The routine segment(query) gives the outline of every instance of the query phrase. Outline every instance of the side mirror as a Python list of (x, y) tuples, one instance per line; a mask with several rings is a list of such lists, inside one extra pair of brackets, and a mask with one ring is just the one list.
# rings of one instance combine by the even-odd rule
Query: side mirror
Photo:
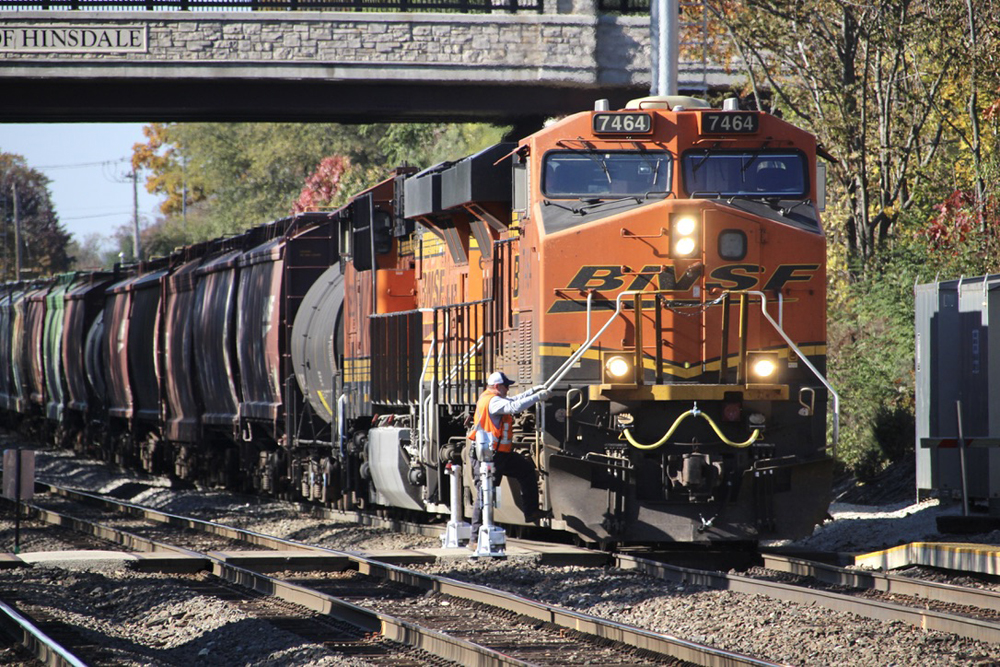
[(827, 170), (827, 165), (823, 163), (817, 162), (816, 177), (816, 197), (815, 202), (818, 210), (821, 212), (825, 211), (826, 207)]

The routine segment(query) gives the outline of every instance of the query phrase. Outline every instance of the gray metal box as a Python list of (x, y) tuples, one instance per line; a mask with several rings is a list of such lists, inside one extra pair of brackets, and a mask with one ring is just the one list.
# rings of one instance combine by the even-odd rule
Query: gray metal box
[(441, 180), (441, 204), (444, 209), (456, 208), (468, 203), (475, 202), (497, 201), (510, 202), (512, 195), (511, 175), (512, 171), (510, 158), (504, 159), (517, 146), (514, 142), (503, 142), (487, 148), (456, 163), (442, 173)]
[(404, 183), (404, 217), (409, 218), (437, 214), (441, 212), (441, 172), (449, 167), (452, 163), (441, 163), (408, 177)]
[(966, 442), (966, 466), (969, 497), (975, 499), (1000, 498), (1000, 275), (992, 275), (915, 286), (916, 480), (918, 493), (935, 490), (945, 495), (958, 494), (961, 489), (960, 455), (957, 446), (959, 401), (961, 405), (963, 435)]

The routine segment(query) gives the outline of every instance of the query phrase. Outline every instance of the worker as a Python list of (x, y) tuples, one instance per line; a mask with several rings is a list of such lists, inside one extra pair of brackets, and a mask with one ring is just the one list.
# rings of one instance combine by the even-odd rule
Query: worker
[(548, 398), (553, 393), (541, 384), (515, 396), (508, 397), (509, 388), (514, 382), (502, 372), (496, 371), (487, 378), (487, 387), (478, 400), (473, 421), (473, 428), (468, 437), (474, 441), (471, 451), (473, 471), (477, 492), (471, 524), (472, 542), (476, 541), (483, 514), (483, 491), (481, 487), (479, 463), (492, 461), (494, 465), (494, 488), (501, 483), (504, 474), (518, 481), (521, 490), (522, 508), (527, 522), (537, 522), (544, 514), (539, 508), (539, 498), (536, 471), (532, 461), (513, 451), (511, 435), (514, 415)]

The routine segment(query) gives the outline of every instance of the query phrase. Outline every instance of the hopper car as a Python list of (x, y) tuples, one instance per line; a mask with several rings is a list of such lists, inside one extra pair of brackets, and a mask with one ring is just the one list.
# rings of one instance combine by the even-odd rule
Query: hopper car
[[(515, 447), (538, 471), (543, 527), (572, 534), (585, 543), (635, 544), (739, 542), (806, 535), (828, 512), (833, 462), (826, 407), (833, 392), (825, 379), (826, 244), (820, 217), (823, 198), (822, 151), (813, 136), (765, 112), (712, 107), (692, 97), (636, 99), (623, 110), (597, 108), (563, 118), (524, 138), (419, 171), (399, 168), (337, 210), (299, 214), (147, 262), (0, 286), (0, 407), (7, 422), (109, 460), (186, 480), (325, 504), (447, 519), (453, 501), (469, 515), (473, 502), (467, 433), (486, 375), (500, 369), (524, 388), (544, 384), (554, 394), (514, 420)], [(525, 525), (514, 480), (503, 480), (495, 519), (511, 527)], [(461, 498), (453, 498), (449, 477), (462, 466)]]

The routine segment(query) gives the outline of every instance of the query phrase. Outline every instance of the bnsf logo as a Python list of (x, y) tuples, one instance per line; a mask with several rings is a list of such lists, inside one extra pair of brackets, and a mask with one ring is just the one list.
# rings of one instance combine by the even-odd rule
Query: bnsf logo
[[(702, 267), (699, 263), (678, 277), (673, 266), (644, 266), (640, 271), (626, 271), (627, 267), (616, 265), (589, 265), (581, 267), (565, 289), (570, 290), (602, 292), (615, 292), (623, 288), (629, 291), (662, 290), (682, 293), (691, 291), (697, 284), (702, 275)], [(705, 288), (738, 291), (755, 289), (768, 290), (782, 290), (789, 282), (810, 282), (819, 268), (820, 264), (791, 264), (779, 265), (764, 282), (762, 275), (765, 269), (755, 264), (732, 264), (716, 267), (705, 281)], [(574, 299), (561, 299), (554, 304), (548, 312), (579, 312), (579, 302)]]

